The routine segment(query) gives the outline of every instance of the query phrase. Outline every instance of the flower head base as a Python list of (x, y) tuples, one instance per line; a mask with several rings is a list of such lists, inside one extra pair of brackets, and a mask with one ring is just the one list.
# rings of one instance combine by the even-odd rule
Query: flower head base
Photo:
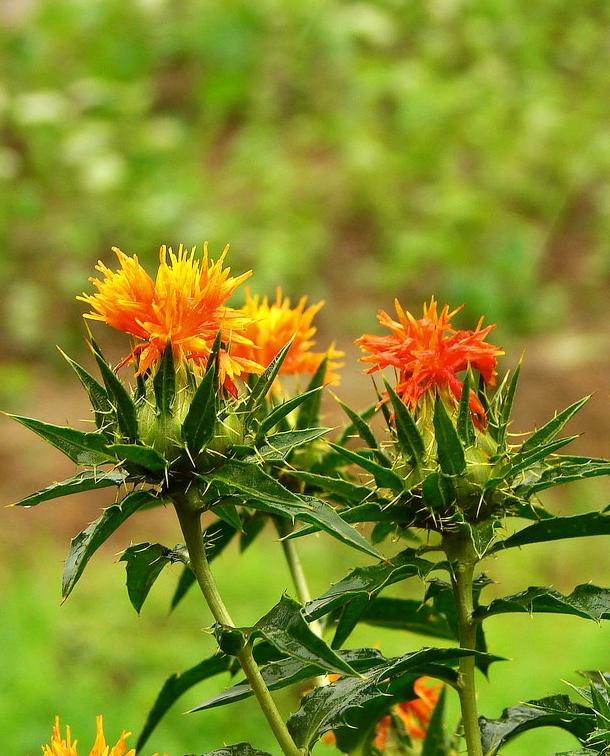
[[(135, 749), (127, 750), (126, 740), (130, 733), (123, 730), (115, 746), (111, 747), (107, 745), (103, 730), (103, 718), (100, 714), (96, 719), (96, 738), (93, 746), (88, 756), (135, 756)], [(61, 738), (59, 720), (56, 716), (52, 732), (51, 743), (42, 747), (42, 756), (78, 756), (77, 741), (72, 739), (70, 727), (66, 726), (66, 739)]]
[[(360, 361), (373, 365), (366, 371), (370, 374), (391, 366), (397, 371), (398, 377), (396, 392), (411, 410), (416, 410), (421, 398), (429, 392), (439, 392), (447, 402), (458, 402), (462, 391), (462, 382), (457, 375), (469, 367), (477, 369), (486, 385), (495, 385), (497, 357), (503, 354), (501, 349), (484, 341), (494, 325), (483, 327), (482, 318), (474, 330), (455, 330), (451, 324), (451, 319), (461, 308), (450, 311), (446, 304), (439, 313), (436, 300), (432, 298), (423, 308), (423, 318), (417, 319), (395, 300), (395, 308), (399, 320), (394, 319), (383, 310), (378, 315), (379, 322), (392, 333), (385, 336), (362, 335), (357, 341), (364, 355)], [(485, 411), (476, 394), (471, 390), (470, 407), (474, 420), (479, 427), (485, 424)]]
[[(307, 306), (307, 296), (301, 297), (296, 306), (292, 307), (290, 298), (282, 296), (281, 288), (277, 288), (275, 300), (270, 302), (267, 297), (261, 298), (246, 291), (246, 303), (241, 311), (248, 323), (244, 331), (245, 339), (236, 344), (231, 354), (251, 361), (256, 360), (266, 367), (283, 347), (292, 339), (292, 344), (280, 368), (280, 374), (287, 375), (314, 374), (323, 360), (327, 358), (326, 382), (335, 385), (339, 382), (337, 371), (343, 365), (337, 361), (343, 357), (343, 352), (337, 351), (332, 344), (326, 352), (313, 351), (316, 328), (313, 324), (313, 319), (324, 305), (323, 301)], [(248, 341), (256, 346), (248, 345)], [(277, 382), (275, 388), (279, 390)]]
[[(137, 339), (136, 347), (119, 364), (136, 363), (138, 375), (143, 375), (158, 362), (168, 342), (172, 344), (176, 360), (188, 360), (197, 367), (205, 367), (216, 335), (220, 330), (224, 344), (252, 343), (242, 334), (249, 322), (246, 314), (226, 306), (226, 302), (240, 284), (251, 275), (250, 271), (236, 277), (230, 277), (230, 268), (223, 268), (228, 246), (216, 262), (209, 260), (207, 242), (202, 259), (195, 259), (195, 247), (188, 252), (182, 245), (176, 253), (162, 245), (158, 272), (154, 281), (140, 265), (137, 256), (129, 257), (114, 247), (121, 268), (114, 272), (101, 262), (95, 267), (104, 277), (90, 279), (97, 290), (95, 294), (77, 297), (93, 309), (84, 317), (102, 322)], [(220, 381), (235, 394), (234, 379), (245, 373), (260, 372), (260, 366), (255, 360), (233, 355), (230, 351), (222, 350), (219, 361)]]

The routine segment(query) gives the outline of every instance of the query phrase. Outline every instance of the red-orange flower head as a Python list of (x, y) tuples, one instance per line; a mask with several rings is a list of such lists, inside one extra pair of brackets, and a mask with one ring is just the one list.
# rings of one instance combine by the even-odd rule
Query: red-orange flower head
[[(290, 298), (284, 296), (278, 287), (274, 301), (270, 301), (267, 297), (261, 298), (246, 291), (246, 302), (241, 311), (248, 322), (244, 332), (248, 340), (235, 344), (231, 354), (250, 360), (256, 360), (266, 367), (283, 347), (292, 339), (292, 343), (279, 371), (281, 375), (293, 375), (306, 374), (313, 375), (324, 358), (328, 359), (325, 379), (327, 383), (337, 384), (339, 380), (337, 370), (343, 365), (337, 361), (343, 357), (343, 352), (337, 351), (333, 345), (325, 352), (314, 351), (316, 328), (313, 324), (314, 317), (324, 305), (323, 301), (307, 306), (307, 296), (302, 297), (293, 308)], [(274, 388), (279, 391), (279, 382)]]
[[(395, 305), (398, 321), (383, 311), (379, 312), (377, 320), (391, 332), (384, 336), (364, 335), (357, 340), (363, 354), (361, 361), (373, 365), (366, 371), (370, 374), (390, 366), (396, 370), (398, 378), (395, 391), (411, 410), (416, 410), (420, 399), (429, 392), (440, 393), (446, 401), (457, 402), (461, 395), (463, 383), (457, 375), (469, 367), (478, 371), (487, 385), (495, 384), (497, 357), (504, 353), (497, 347), (484, 341), (495, 325), (484, 326), (482, 317), (474, 330), (455, 330), (451, 324), (451, 319), (462, 307), (450, 311), (447, 304), (439, 311), (434, 297), (423, 306), (423, 318), (417, 319), (395, 300)], [(475, 392), (470, 392), (470, 407), (474, 422), (481, 428), (485, 423), (485, 411)]]
[[(96, 268), (104, 277), (89, 279), (98, 291), (93, 295), (84, 294), (78, 298), (93, 309), (84, 317), (104, 322), (116, 329), (134, 336), (138, 340), (132, 352), (118, 365), (134, 362), (141, 376), (158, 362), (167, 344), (170, 340), (177, 360), (187, 359), (197, 367), (205, 367), (216, 335), (221, 330), (223, 343), (252, 345), (243, 332), (250, 321), (244, 312), (226, 306), (226, 302), (240, 284), (251, 275), (251, 270), (237, 277), (230, 277), (230, 268), (223, 268), (228, 246), (217, 261), (210, 261), (206, 242), (202, 260), (195, 259), (195, 246), (188, 252), (181, 244), (177, 253), (163, 245), (160, 250), (159, 267), (154, 281), (140, 265), (137, 256), (129, 257), (117, 248), (113, 248), (121, 267), (114, 272), (100, 261)], [(222, 350), (220, 356), (220, 381), (231, 393), (236, 394), (234, 379), (244, 373), (260, 372), (262, 368), (256, 361)]]

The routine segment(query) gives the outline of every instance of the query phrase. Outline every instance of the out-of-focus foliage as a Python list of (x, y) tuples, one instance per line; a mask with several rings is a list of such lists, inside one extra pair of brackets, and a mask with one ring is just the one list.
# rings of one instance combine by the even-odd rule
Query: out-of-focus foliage
[(0, 87), (0, 181), (2, 190), (0, 280), (6, 293), (1, 304), (13, 353), (29, 354), (51, 348), (44, 325), (54, 319), (54, 342), (67, 338), (76, 321), (65, 305), (82, 287), (94, 260), (115, 243), (151, 262), (161, 241), (194, 243), (208, 237), (216, 250), (230, 239), (239, 266), (257, 266), (256, 290), (271, 289), (278, 281), (294, 289), (339, 287), (348, 273), (356, 292), (379, 298), (388, 288), (422, 294), (433, 290), (517, 329), (531, 328), (574, 304), (569, 292), (559, 287), (553, 269), (572, 275), (576, 259), (589, 306), (601, 297), (601, 280), (610, 270), (606, 241), (610, 227), (610, 102), (608, 95), (610, 5), (591, 0), (520, 3), (515, 0), (401, 0), (309, 2), (190, 0), (16, 0), (1, 10), (4, 83)]

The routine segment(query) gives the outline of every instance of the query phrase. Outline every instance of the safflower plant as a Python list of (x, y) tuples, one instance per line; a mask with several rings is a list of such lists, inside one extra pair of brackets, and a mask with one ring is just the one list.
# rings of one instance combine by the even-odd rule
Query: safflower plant
[[(477, 568), (487, 556), (533, 543), (610, 533), (610, 510), (556, 517), (537, 498), (542, 491), (572, 481), (610, 473), (608, 460), (558, 453), (576, 437), (560, 434), (588, 398), (581, 399), (514, 444), (510, 424), (520, 367), (497, 384), (497, 361), (503, 351), (488, 341), (493, 325), (463, 331), (452, 326), (455, 312), (430, 300), (419, 319), (395, 302), (396, 317), (380, 311), (379, 320), (388, 333), (358, 338), (366, 370), (374, 377), (375, 394), (367, 411), (357, 412), (339, 400), (348, 421), (335, 437), (320, 421), (321, 396), (327, 385), (336, 384), (343, 354), (332, 347), (315, 352), (315, 317), (321, 306), (302, 298), (295, 306), (278, 290), (274, 301), (248, 293), (241, 309), (226, 304), (251, 273), (234, 276), (225, 264), (227, 249), (213, 262), (205, 245), (201, 259), (194, 250), (161, 248), (158, 272), (153, 280), (134, 257), (117, 250), (118, 270), (99, 264), (93, 292), (79, 297), (90, 309), (85, 316), (131, 336), (132, 345), (118, 365), (111, 366), (91, 333), (86, 337), (101, 379), (64, 354), (90, 399), (95, 427), (88, 431), (12, 416), (69, 457), (80, 469), (72, 478), (52, 484), (16, 503), (27, 508), (72, 493), (114, 488), (116, 501), (71, 541), (62, 577), (62, 597), (68, 598), (96, 550), (133, 514), (163, 505), (173, 507), (185, 542), (173, 547), (149, 542), (132, 544), (123, 552), (129, 598), (138, 612), (163, 568), (175, 562), (184, 566), (171, 602), (172, 608), (197, 584), (214, 618), (217, 653), (163, 683), (134, 747), (139, 754), (172, 704), (198, 682), (224, 672), (244, 678), (192, 710), (202, 711), (255, 696), (281, 753), (291, 756), (309, 754), (319, 741), (348, 754), (454, 755), (466, 748), (469, 756), (490, 756), (527, 728), (552, 725), (567, 728), (582, 744), (577, 753), (601, 753), (608, 749), (608, 677), (589, 673), (589, 688), (577, 689), (586, 706), (559, 695), (507, 709), (498, 720), (478, 716), (475, 676), (500, 658), (487, 650), (483, 624), (488, 617), (508, 612), (552, 612), (599, 620), (610, 618), (610, 589), (578, 585), (569, 596), (539, 585), (483, 604), (480, 596), (490, 581)], [(251, 627), (240, 627), (233, 619), (216, 586), (210, 563), (232, 540), (249, 549), (269, 520), (274, 523), (292, 577), (296, 599), (286, 594)], [(372, 562), (351, 572), (314, 598), (297, 551), (299, 539), (321, 531), (366, 555)], [(425, 646), (390, 658), (374, 647), (345, 648), (358, 624), (397, 629), (455, 643), (443, 648)], [(304, 691), (298, 709), (284, 722), (271, 691), (298, 683)], [(387, 597), (386, 588), (412, 578), (425, 581), (422, 600)], [(57, 722), (44, 754), (76, 755), (69, 736), (62, 740)], [(459, 697), (461, 720), (451, 732), (445, 720), (445, 699), (453, 690)], [(250, 744), (238, 743), (205, 753), (247, 756), (265, 755)], [(509, 517), (531, 522), (506, 537)], [(121, 755), (127, 749), (125, 732), (111, 752)], [(403, 539), (410, 544), (395, 554), (394, 542)]]

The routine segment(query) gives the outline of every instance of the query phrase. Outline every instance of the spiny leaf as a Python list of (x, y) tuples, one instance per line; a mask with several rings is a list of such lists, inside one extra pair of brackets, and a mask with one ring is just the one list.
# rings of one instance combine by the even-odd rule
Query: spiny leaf
[(523, 455), (519, 453), (514, 455), (510, 462), (493, 477), (488, 480), (485, 486), (486, 490), (492, 490), (505, 480), (512, 480), (519, 474), (525, 471), (537, 462), (544, 459), (575, 440), (577, 436), (562, 438), (537, 447), (527, 454)]
[(119, 460), (123, 460), (136, 465), (154, 473), (159, 473), (164, 471), (168, 465), (167, 461), (157, 450), (152, 447), (136, 444), (114, 444), (108, 446), (107, 450)]
[(577, 586), (571, 594), (563, 595), (552, 588), (533, 586), (522, 592), (493, 600), (488, 606), (481, 606), (476, 609), (474, 616), (478, 621), (494, 615), (506, 613), (550, 613), (572, 615), (597, 621), (604, 619), (610, 619), (610, 589), (602, 588), (589, 584), (583, 584)]
[(63, 601), (70, 594), (88, 562), (98, 548), (115, 532), (117, 528), (135, 512), (145, 506), (156, 502), (156, 497), (151, 493), (144, 491), (134, 491), (126, 496), (120, 503), (111, 506), (105, 510), (100, 517), (87, 528), (72, 539), (68, 555), (65, 562), (62, 580), (62, 595)]
[(166, 681), (161, 689), (153, 706), (149, 713), (136, 745), (137, 753), (141, 750), (160, 721), (168, 710), (183, 694), (197, 683), (228, 670), (232, 659), (224, 654), (218, 653), (182, 673), (171, 675)]
[(246, 742), (242, 742), (237, 744), (223, 747), (215, 750), (206, 752), (203, 756), (272, 756), (268, 752), (257, 749)]
[(517, 452), (523, 454), (531, 452), (538, 447), (546, 444), (554, 439), (567, 423), (589, 400), (591, 396), (586, 396), (571, 405), (562, 411), (556, 414), (554, 418), (533, 433), (523, 444)]
[(103, 433), (83, 432), (76, 429), (47, 423), (34, 419), (16, 415), (7, 415), (34, 432), (79, 465), (95, 466), (114, 462), (113, 458), (105, 451), (107, 440)]
[(272, 385), (289, 350), (292, 345), (293, 339), (291, 339), (277, 354), (265, 370), (259, 377), (254, 385), (248, 398), (245, 403), (245, 417), (244, 424), (246, 428), (250, 425), (258, 408), (264, 400), (271, 389)]
[(438, 458), (441, 469), (446, 475), (462, 475), (466, 469), (466, 463), (463, 446), (441, 398), (437, 396), (436, 399), (433, 419)]
[(109, 398), (113, 404), (116, 413), (118, 424), (122, 434), (129, 440), (133, 442), (138, 441), (138, 427), (136, 411), (134, 402), (121, 382), (115, 373), (92, 342), (91, 347), (102, 376), (107, 392)]
[(131, 602), (136, 611), (140, 613), (143, 604), (154, 583), (165, 566), (173, 560), (171, 556), (172, 550), (158, 543), (146, 542), (132, 545), (125, 550), (120, 560), (126, 562), (126, 582), (128, 594)]
[(458, 435), (466, 447), (471, 446), (474, 442), (475, 437), (470, 406), (471, 380), (471, 373), (469, 368), (466, 374), (463, 384), (459, 405), (457, 424)]
[(423, 440), (412, 415), (405, 404), (391, 387), (387, 381), (384, 381), (386, 389), (390, 397), (393, 406), (396, 431), (399, 445), (403, 453), (413, 464), (417, 465), (423, 461), (425, 453), (425, 448)]
[(603, 459), (580, 458), (566, 455), (561, 455), (554, 463), (545, 468), (536, 476), (517, 483), (514, 490), (521, 496), (528, 497), (538, 492), (549, 488), (592, 477), (610, 475), (610, 461)]
[[(354, 433), (358, 433), (358, 429), (354, 423), (350, 421), (342, 430), (337, 438), (336, 443), (340, 445), (344, 444)], [(377, 402), (375, 402), (358, 415), (365, 424), (374, 416), (377, 410)]]
[(519, 362), (514, 371), (501, 406), (499, 419), (500, 423), (498, 440), (498, 444), (501, 449), (506, 448), (506, 444), (514, 399), (521, 369), (521, 362)]
[(200, 476), (205, 480), (221, 483), (243, 495), (250, 506), (263, 511), (318, 525), (323, 530), (347, 544), (372, 555), (379, 556), (378, 552), (372, 547), (366, 538), (344, 521), (330, 505), (312, 497), (300, 497), (290, 491), (256, 465), (238, 460), (227, 460), (224, 464), (209, 474)]
[(445, 616), (432, 607), (417, 600), (378, 596), (368, 603), (361, 616), (361, 621), (367, 624), (386, 628), (400, 630), (437, 638), (454, 639), (455, 635), (450, 628)]
[(69, 495), (112, 486), (119, 486), (127, 480), (127, 473), (118, 469), (107, 471), (83, 471), (72, 477), (52, 484), (15, 503), (14, 506), (22, 506), (27, 507), (34, 506), (42, 502)]
[(356, 432), (369, 448), (375, 450), (377, 457), (382, 465), (389, 467), (391, 465), (385, 454), (379, 450), (379, 447), (374, 435), (367, 422), (357, 413), (335, 396), (336, 401), (351, 421), (352, 426)]
[(76, 374), (87, 393), (94, 412), (95, 420), (97, 428), (101, 430), (108, 428), (116, 423), (116, 413), (105, 388), (79, 364), (72, 359), (59, 348), (61, 354), (72, 368)]
[(491, 549), (491, 553), (510, 548), (530, 544), (570, 538), (584, 537), (610, 534), (610, 510), (605, 510), (601, 512), (591, 512), (583, 514), (570, 516), (549, 518), (533, 524), (526, 527), (498, 543)]
[(347, 460), (358, 465), (365, 470), (374, 476), (377, 483), (380, 487), (387, 488), (401, 492), (404, 488), (404, 482), (400, 476), (393, 471), (360, 454), (341, 446), (331, 443), (330, 447)]
[(182, 436), (193, 456), (197, 455), (214, 437), (217, 410), (216, 389), (217, 378), (215, 361), (209, 360), (206, 372), (193, 397), (187, 414), (182, 426)]
[(306, 471), (296, 470), (291, 470), (290, 475), (308, 484), (313, 487), (321, 490), (328, 494), (333, 495), (352, 504), (360, 503), (366, 498), (371, 495), (371, 490), (367, 487), (354, 484), (342, 478), (325, 476)]
[[(310, 395), (306, 401), (301, 406), (297, 416), (296, 425), (296, 429), (305, 429), (319, 424), (320, 420), (321, 392), (317, 392)], [(318, 366), (307, 387), (307, 391), (311, 391), (323, 387), (327, 369), (328, 358), (325, 356)]]
[(257, 431), (257, 437), (263, 438), (268, 431), (280, 423), (283, 419), (297, 408), (304, 402), (321, 391), (322, 387), (316, 387), (292, 398), (280, 404), (276, 407), (265, 417), (261, 421)]
[[(277, 690), (314, 677), (324, 672), (324, 667), (314, 663), (308, 663), (293, 657), (286, 657), (276, 661), (272, 661), (261, 668), (261, 672), (267, 686), (271, 690)], [(254, 694), (248, 682), (245, 680), (208, 699), (191, 710), (194, 712), (224, 706), (248, 698)], [(337, 652), (338, 656), (351, 667), (360, 672), (365, 671), (384, 662), (384, 657), (375, 649), (364, 648)]]
[(244, 461), (251, 462), (255, 462), (258, 460), (264, 460), (267, 462), (281, 462), (295, 449), (305, 444), (310, 443), (325, 435), (331, 429), (322, 427), (323, 428), (313, 428), (301, 430), (295, 430), (279, 432), (267, 437), (265, 445), (256, 449), (255, 453), (245, 458)]
[(495, 720), (479, 717), (483, 750), (487, 756), (495, 756), (501, 747), (523, 732), (540, 727), (556, 727), (566, 730), (583, 742), (595, 726), (595, 718), (588, 708), (575, 704), (565, 694), (532, 701), (505, 709), (501, 718)]
[(333, 585), (321, 596), (309, 602), (305, 607), (305, 614), (309, 621), (319, 618), (345, 604), (359, 596), (365, 596), (369, 600), (385, 587), (413, 576), (424, 577), (437, 566), (433, 563), (418, 557), (414, 549), (406, 549), (388, 561), (383, 561), (373, 565), (356, 568), (345, 577)]
[(160, 415), (170, 415), (172, 405), (174, 401), (176, 392), (176, 379), (172, 346), (170, 341), (168, 341), (159, 364), (153, 383), (157, 409)]

